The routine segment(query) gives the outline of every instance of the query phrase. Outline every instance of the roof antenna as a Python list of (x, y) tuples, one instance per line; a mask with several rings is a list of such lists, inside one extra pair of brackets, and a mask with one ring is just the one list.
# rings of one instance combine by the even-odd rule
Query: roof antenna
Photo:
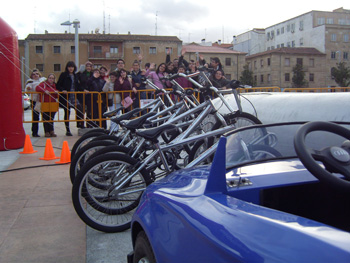
[(158, 12), (160, 11), (156, 11), (156, 17), (155, 30), (155, 34), (157, 37), (157, 20)]

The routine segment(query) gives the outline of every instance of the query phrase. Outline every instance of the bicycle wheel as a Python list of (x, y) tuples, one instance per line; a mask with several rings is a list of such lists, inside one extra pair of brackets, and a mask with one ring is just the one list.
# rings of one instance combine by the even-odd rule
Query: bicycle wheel
[(115, 135), (111, 135), (105, 134), (107, 135), (103, 135), (96, 137), (95, 138), (91, 140), (91, 142), (100, 141), (109, 141), (117, 143), (119, 143), (121, 139), (120, 138), (120, 137)]
[[(126, 175), (130, 175), (135, 171), (135, 167), (137, 160), (127, 155), (118, 153), (109, 153), (102, 156), (96, 157), (84, 166), (78, 175), (73, 185), (72, 192), (72, 199), (74, 207), (79, 217), (89, 226), (97, 230), (110, 233), (123, 231), (129, 228), (132, 216), (139, 202), (141, 196), (144, 190), (152, 181), (147, 172), (142, 170), (129, 179), (123, 187), (114, 193), (109, 191), (109, 187)], [(106, 185), (106, 189), (99, 189), (94, 187), (89, 181), (96, 180), (102, 182)], [(116, 178), (117, 171), (120, 172)]]
[(226, 149), (226, 158), (227, 166), (233, 165), (239, 163), (250, 161), (262, 160), (271, 158), (282, 157), (282, 154), (274, 148), (266, 145), (255, 144), (257, 145), (252, 145), (248, 146), (248, 152), (244, 152), (243, 148), (241, 151), (236, 151), (238, 150), (233, 148), (231, 152), (230, 149)]
[[(112, 141), (94, 141), (92, 140), (87, 144), (83, 147), (79, 149), (71, 160), (70, 169), (69, 171), (70, 175), (70, 179), (73, 184), (74, 181), (76, 176), (79, 172), (80, 170), (86, 162), (94, 153), (103, 148), (111, 145), (116, 143)], [(124, 152), (124, 148), (120, 147), (122, 148), (118, 148), (118, 150)]]
[(80, 148), (84, 146), (93, 139), (99, 136), (107, 134), (105, 133), (107, 132), (103, 132), (102, 129), (101, 130), (94, 132), (96, 131), (92, 131), (85, 134), (76, 141), (72, 148), (71, 153), (71, 158), (73, 158), (75, 154)]
[[(235, 128), (239, 128), (258, 124), (262, 124), (260, 120), (254, 116), (248, 113), (242, 112), (237, 112), (231, 116), (230, 115), (230, 120), (234, 122)], [(189, 162), (191, 162), (201, 154), (209, 148), (218, 140), (220, 136), (210, 137), (206, 139), (198, 141), (194, 144), (189, 155)], [(253, 138), (262, 137), (266, 135), (267, 133), (266, 129), (252, 129), (252, 131), (248, 133), (245, 133), (245, 137), (244, 140), (250, 140)], [(212, 130), (216, 130), (222, 127), (224, 125), (219, 121), (212, 125)], [(213, 156), (206, 158), (203, 164), (208, 164), (212, 162)], [(264, 139), (266, 144), (268, 144), (268, 138)]]

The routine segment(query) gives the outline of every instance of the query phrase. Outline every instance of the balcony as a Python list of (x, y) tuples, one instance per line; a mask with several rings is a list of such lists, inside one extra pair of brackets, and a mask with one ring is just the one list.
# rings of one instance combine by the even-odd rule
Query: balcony
[(120, 53), (103, 52), (96, 52), (92, 51), (90, 52), (89, 53), (89, 59), (114, 59), (119, 58), (123, 55)]

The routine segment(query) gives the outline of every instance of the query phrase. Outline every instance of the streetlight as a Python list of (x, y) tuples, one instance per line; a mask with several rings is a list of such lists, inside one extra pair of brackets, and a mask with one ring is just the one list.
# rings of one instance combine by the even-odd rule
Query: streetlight
[(78, 69), (79, 67), (79, 42), (78, 29), (80, 26), (80, 21), (77, 19), (76, 18), (73, 22), (67, 21), (60, 24), (66, 26), (71, 26), (73, 23), (73, 27), (75, 28), (75, 63)]

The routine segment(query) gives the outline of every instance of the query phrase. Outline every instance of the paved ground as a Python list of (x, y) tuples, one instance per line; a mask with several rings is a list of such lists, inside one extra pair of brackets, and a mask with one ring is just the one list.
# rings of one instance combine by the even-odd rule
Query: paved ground
[[(46, 140), (43, 136), (39, 138), (31, 138), (31, 142), (37, 153), (25, 155), (19, 153), (22, 149), (0, 152), (0, 171), (7, 170), (7, 172), (0, 172), (0, 262), (4, 263), (11, 262), (94, 262), (126, 262), (126, 256), (131, 250), (130, 230), (122, 233), (108, 234), (96, 231), (86, 226), (76, 214), (71, 201), (71, 185), (68, 172), (70, 164), (62, 165), (46, 166), (54, 163), (58, 160), (46, 161), (38, 159), (44, 155)], [(59, 123), (54, 127), (58, 137), (51, 139), (56, 157), (60, 157), (63, 141), (67, 139), (70, 149), (79, 137), (72, 122), (71, 129), (74, 136), (66, 137), (63, 123)], [(43, 166), (38, 168), (24, 169), (13, 171), (8, 170), (29, 166)], [(24, 124), (26, 134), (30, 134), (30, 124)], [(44, 135), (41, 123), (39, 134)]]

